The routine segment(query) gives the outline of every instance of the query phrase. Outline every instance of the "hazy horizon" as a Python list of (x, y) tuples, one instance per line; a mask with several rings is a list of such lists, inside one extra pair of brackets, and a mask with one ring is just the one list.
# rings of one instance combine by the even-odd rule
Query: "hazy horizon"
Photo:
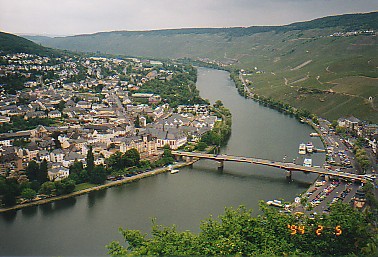
[(267, 0), (263, 2), (256, 0), (194, 0), (190, 1), (178, 0), (129, 0), (125, 1), (117, 0), (83, 0), (79, 1), (71, 0), (56, 1), (42, 0), (29, 1), (25, 0), (14, 1), (0, 0), (0, 7), (2, 11), (0, 18), (0, 30), (14, 34), (23, 35), (65, 36), (114, 31), (140, 31), (187, 28), (213, 28), (236, 27), (265, 26), (286, 25), (291, 23), (311, 20), (322, 17), (354, 13), (365, 13), (378, 11), (378, 4), (376, 0), (363, 0), (357, 1), (349, 0)]

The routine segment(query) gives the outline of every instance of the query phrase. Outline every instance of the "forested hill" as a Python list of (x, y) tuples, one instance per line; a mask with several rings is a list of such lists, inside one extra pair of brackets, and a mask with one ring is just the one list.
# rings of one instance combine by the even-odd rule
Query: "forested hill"
[(58, 51), (44, 47), (33, 42), (27, 39), (11, 34), (3, 32), (0, 32), (0, 52), (7, 54), (10, 53), (24, 53), (35, 54), (43, 56), (47, 56), (53, 54), (58, 54)]
[[(285, 26), (262, 26), (219, 28), (193, 28), (139, 31), (123, 31), (103, 32), (66, 37), (58, 37), (54, 38), (35, 36), (27, 36), (25, 37), (43, 45), (76, 51), (97, 52), (97, 51), (115, 54), (125, 54), (137, 56), (146, 56), (166, 58), (179, 57), (193, 57), (197, 55), (196, 48), (196, 41), (209, 41), (216, 44), (216, 48), (223, 41), (229, 43), (239, 37), (246, 37), (265, 32), (283, 33), (292, 31), (305, 30), (319, 30), (343, 32), (369, 30), (378, 30), (378, 12), (370, 12), (372, 13), (354, 14), (348, 14), (321, 18), (310, 21), (293, 23)], [(187, 48), (188, 44), (181, 44), (187, 41), (188, 37), (196, 36), (192, 47)], [(171, 51), (171, 46), (175, 47), (176, 43), (182, 46), (178, 51)], [(136, 40), (142, 44), (139, 48)], [(147, 46), (152, 50), (148, 52)], [(161, 39), (157, 41), (150, 39)]]

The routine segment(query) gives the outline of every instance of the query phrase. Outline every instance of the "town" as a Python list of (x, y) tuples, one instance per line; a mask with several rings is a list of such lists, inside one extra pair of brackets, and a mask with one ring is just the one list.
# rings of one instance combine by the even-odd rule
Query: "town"
[[(1, 92), (0, 121), (0, 175), (21, 184), (28, 184), (43, 168), (49, 179), (43, 178), (39, 181), (39, 186), (31, 186), (36, 191), (44, 183), (63, 181), (71, 176), (76, 167), (84, 168), (88, 165), (112, 166), (107, 160), (112, 160), (135, 148), (148, 168), (164, 154), (164, 146), (174, 151), (191, 143), (194, 148), (204, 134), (212, 130), (216, 124), (222, 120), (222, 115), (215, 115), (207, 101), (200, 98), (195, 87), (196, 73), (193, 67), (175, 63), (166, 64), (159, 61), (142, 60), (135, 58), (121, 59), (98, 57), (67, 56), (49, 57), (20, 53), (0, 56), (0, 88)], [(28, 194), (24, 192), (25, 198), (33, 199), (38, 191), (30, 194), (30, 189)], [(89, 150), (93, 156), (92, 164), (88, 164), (87, 159)], [(120, 174), (119, 170), (114, 170), (108, 177), (113, 178)], [(88, 181), (75, 176), (76, 183)], [(13, 194), (10, 204), (16, 204), (14, 197), (18, 194)], [(122, 175), (132, 172), (126, 169)], [(202, 149), (206, 148), (206, 144), (202, 142)], [(12, 83), (11, 88), (6, 83)], [(51, 190), (46, 191), (51, 194)]]

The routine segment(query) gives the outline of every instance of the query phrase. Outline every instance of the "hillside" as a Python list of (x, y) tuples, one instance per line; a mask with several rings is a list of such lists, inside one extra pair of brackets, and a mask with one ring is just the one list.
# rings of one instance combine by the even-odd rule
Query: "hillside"
[(37, 44), (27, 39), (11, 34), (3, 32), (0, 32), (0, 51), (7, 54), (10, 53), (19, 53), (23, 52), (24, 53), (35, 54), (43, 56), (54, 54), (58, 54), (58, 51), (51, 49), (45, 47)]
[[(336, 119), (341, 116), (353, 115), (364, 120), (378, 122), (378, 105), (376, 99), (378, 95), (378, 47), (376, 34), (378, 30), (378, 12), (363, 14), (352, 14), (328, 17), (305, 22), (299, 22), (284, 26), (273, 26), (238, 28), (220, 28), (182, 29), (132, 32), (126, 31), (104, 32), (88, 35), (52, 38), (30, 38), (43, 45), (69, 50), (161, 58), (185, 58), (212, 60), (247, 70), (253, 75), (245, 77), (250, 80), (252, 89), (258, 94), (277, 99), (297, 107), (301, 107), (328, 119)], [(359, 31), (356, 35), (348, 34), (348, 32)], [(366, 29), (375, 31), (366, 33)]]

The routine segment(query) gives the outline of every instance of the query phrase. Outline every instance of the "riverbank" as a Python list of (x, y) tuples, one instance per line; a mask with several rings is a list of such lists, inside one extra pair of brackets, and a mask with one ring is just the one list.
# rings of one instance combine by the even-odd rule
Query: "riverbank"
[[(48, 203), (62, 200), (82, 195), (95, 191), (103, 190), (109, 188), (140, 180), (140, 179), (153, 176), (164, 173), (170, 171), (170, 167), (162, 167), (130, 177), (127, 177), (121, 180), (107, 182), (106, 184), (93, 187), (74, 192), (69, 194), (51, 197), (48, 198), (17, 205), (5, 208), (0, 208), (0, 213), (8, 212), (10, 211), (14, 211), (25, 208), (29, 207), (36, 206)], [(177, 169), (194, 164), (198, 160), (194, 160), (190, 162), (186, 162), (178, 163), (172, 166), (172, 168)]]

